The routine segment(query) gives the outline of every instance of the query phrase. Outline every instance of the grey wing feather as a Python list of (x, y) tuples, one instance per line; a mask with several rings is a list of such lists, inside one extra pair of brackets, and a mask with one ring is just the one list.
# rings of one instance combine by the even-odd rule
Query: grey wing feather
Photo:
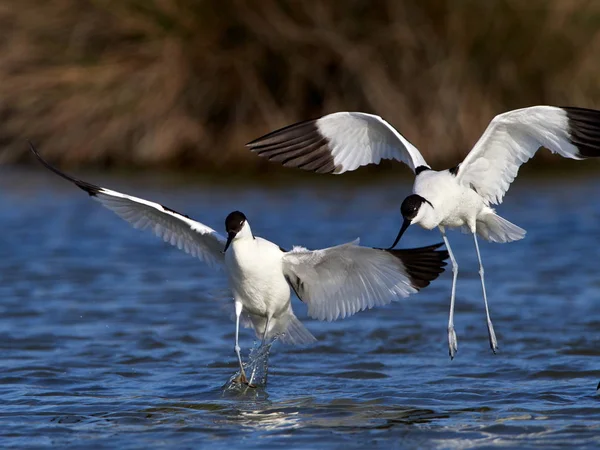
[(339, 112), (326, 115), (318, 119), (297, 123), (272, 132), (247, 144), (250, 149), (260, 155), (285, 166), (322, 173), (331, 173), (338, 174), (353, 170), (368, 164), (377, 164), (383, 159), (394, 159), (405, 163), (415, 172), (417, 167), (429, 167), (417, 149), (387, 122), (378, 116), (359, 112)]
[(504, 113), (497, 116), (491, 121), (486, 130), (460, 165), (454, 169), (458, 182), (465, 186), (470, 186), (490, 204), (500, 204), (504, 196), (517, 175), (521, 165), (534, 156), (539, 149), (543, 147), (566, 158), (577, 159), (600, 157), (600, 111), (580, 108), (544, 106), (534, 106)]
[(94, 197), (106, 207), (131, 224), (134, 228), (143, 230), (149, 229), (160, 238), (183, 251), (208, 263), (213, 266), (218, 267), (223, 260), (222, 252), (226, 241), (219, 233), (208, 227), (187, 217), (166, 208), (161, 205), (102, 188)]
[(350, 316), (359, 311), (386, 304), (415, 293), (442, 273), (448, 253), (444, 251), (435, 251), (441, 244), (419, 249), (389, 251), (359, 246), (356, 241), (334, 247), (312, 251), (297, 247), (283, 256), (284, 275), (299, 297), (308, 307), (308, 314), (313, 318), (330, 321)]
[(75, 178), (61, 171), (50, 164), (41, 157), (31, 142), (30, 147), (32, 152), (43, 165), (53, 172), (76, 185), (102, 204), (138, 229), (151, 229), (155, 234), (176, 247), (216, 267), (220, 266), (224, 258), (222, 252), (226, 241), (224, 237), (209, 227), (171, 209), (159, 204), (100, 187)]

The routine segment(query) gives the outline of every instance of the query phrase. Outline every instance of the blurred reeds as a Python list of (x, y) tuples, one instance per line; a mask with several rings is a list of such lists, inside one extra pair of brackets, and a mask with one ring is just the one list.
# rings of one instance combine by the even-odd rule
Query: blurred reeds
[(245, 149), (244, 143), (282, 125), (340, 110), (357, 110), (383, 115), (424, 153), (434, 167), (457, 162), (470, 148), (496, 113), (537, 103), (600, 107), (600, 2), (593, 0), (310, 0), (306, 1), (248, 0), (23, 0), (16, 2), (6, 0), (0, 6), (0, 163), (22, 162), (27, 157), (25, 139), (33, 139), (50, 159), (65, 165), (146, 166), (208, 170), (234, 166), (242, 170), (262, 170), (271, 166)]

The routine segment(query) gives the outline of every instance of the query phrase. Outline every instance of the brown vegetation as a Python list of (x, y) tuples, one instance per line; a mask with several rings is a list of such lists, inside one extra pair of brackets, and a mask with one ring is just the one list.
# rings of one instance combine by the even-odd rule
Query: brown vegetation
[(455, 162), (467, 151), (494, 115), (505, 110), (540, 103), (600, 107), (600, 3), (593, 0), (418, 0), (309, 0), (305, 1), (247, 0), (25, 0), (0, 2), (0, 162), (22, 161), (26, 155), (25, 138), (35, 140), (50, 159), (66, 164), (135, 165), (212, 168), (234, 163), (248, 170), (267, 166), (243, 147), (244, 143), (276, 127), (339, 110), (359, 110), (383, 115), (423, 152), (434, 166)]

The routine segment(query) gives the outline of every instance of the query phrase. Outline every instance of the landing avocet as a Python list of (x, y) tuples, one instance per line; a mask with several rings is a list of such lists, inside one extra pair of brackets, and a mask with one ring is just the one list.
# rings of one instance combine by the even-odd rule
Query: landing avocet
[(448, 328), (449, 352), (452, 359), (458, 348), (453, 319), (458, 266), (446, 236), (446, 228), (460, 227), (473, 234), (485, 306), (490, 347), (496, 353), (497, 341), (489, 312), (482, 264), (476, 234), (489, 241), (503, 243), (523, 239), (526, 231), (497, 215), (490, 205), (500, 204), (510, 184), (515, 178), (520, 166), (531, 158), (541, 146), (566, 158), (577, 159), (600, 156), (600, 111), (573, 107), (534, 106), (504, 113), (495, 117), (463, 162), (449, 170), (433, 171), (416, 148), (380, 116), (356, 112), (338, 112), (316, 119), (295, 124), (270, 133), (247, 144), (255, 153), (287, 166), (323, 173), (341, 174), (367, 164), (378, 163), (383, 159), (393, 159), (403, 162), (411, 168), (416, 176), (412, 194), (405, 198), (401, 206), (401, 211), (404, 221), (392, 249), (410, 224), (418, 224), (427, 229), (439, 228), (452, 262), (453, 277)]
[(374, 249), (358, 245), (358, 240), (338, 246), (312, 251), (298, 246), (288, 251), (265, 239), (254, 236), (245, 215), (239, 211), (231, 212), (225, 220), (226, 237), (207, 226), (162, 205), (94, 185), (65, 174), (42, 159), (31, 143), (31, 150), (41, 163), (50, 170), (76, 185), (136, 228), (148, 228), (164, 240), (213, 266), (224, 266), (233, 292), (236, 318), (235, 348), (240, 368), (239, 382), (248, 383), (243, 366), (238, 339), (240, 319), (242, 312), (248, 318), (258, 337), (264, 342), (278, 337), (286, 344), (305, 344), (316, 340), (295, 316), (290, 302), (290, 285), (308, 308), (308, 314), (313, 318), (330, 321), (349, 316), (366, 309), (386, 304), (414, 293), (427, 286), (443, 272), (449, 252), (436, 250), (442, 243), (420, 248), (392, 250)]

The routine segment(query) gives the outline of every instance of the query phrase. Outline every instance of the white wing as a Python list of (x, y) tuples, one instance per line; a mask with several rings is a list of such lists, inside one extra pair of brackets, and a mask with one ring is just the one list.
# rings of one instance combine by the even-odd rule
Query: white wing
[(222, 251), (227, 240), (214, 230), (181, 214), (159, 204), (100, 187), (74, 178), (60, 171), (41, 158), (34, 146), (30, 142), (30, 148), (34, 154), (43, 165), (60, 176), (72, 182), (115, 213), (138, 229), (150, 229), (158, 236), (182, 250), (214, 266), (218, 267), (224, 258)]
[(421, 288), (425, 287), (442, 273), (448, 253), (444, 251), (434, 251), (443, 244), (415, 249), (384, 250), (358, 246), (358, 239), (353, 242), (325, 249), (312, 251), (297, 247), (283, 256), (283, 271), (286, 278), (300, 299), (308, 305), (308, 314), (313, 318), (330, 321), (349, 316), (365, 309), (387, 304), (395, 300), (415, 293)]
[(332, 173), (337, 174), (354, 170), (363, 165), (379, 163), (383, 159), (393, 159), (406, 163), (413, 171), (420, 166), (429, 167), (418, 150), (389, 124), (379, 116), (357, 112), (339, 112), (324, 116), (318, 119), (297, 123), (270, 133), (247, 144), (256, 153), (272, 161), (279, 162), (286, 166), (322, 173)]
[(479, 140), (464, 160), (457, 168), (457, 179), (461, 184), (472, 187), (489, 203), (500, 204), (511, 183), (515, 178), (521, 165), (533, 157), (541, 146), (566, 158), (577, 159), (600, 156), (600, 111), (569, 107), (535, 106), (504, 113), (495, 117)]

